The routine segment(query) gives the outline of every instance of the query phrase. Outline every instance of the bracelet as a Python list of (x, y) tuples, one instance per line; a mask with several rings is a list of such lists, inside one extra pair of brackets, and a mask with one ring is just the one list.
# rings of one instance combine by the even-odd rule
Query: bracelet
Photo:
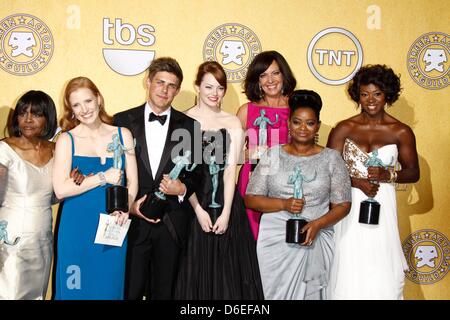
[(104, 173), (105, 172), (99, 172), (98, 175), (100, 179), (100, 186), (102, 186), (106, 185), (106, 179)]
[(389, 167), (390, 179), (387, 181), (390, 183), (395, 183), (397, 179), (397, 172), (394, 167), (390, 168)]

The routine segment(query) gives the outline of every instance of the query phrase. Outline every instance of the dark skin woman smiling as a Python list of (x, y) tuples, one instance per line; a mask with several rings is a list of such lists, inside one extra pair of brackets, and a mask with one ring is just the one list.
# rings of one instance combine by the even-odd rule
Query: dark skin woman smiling
[[(346, 216), (350, 208), (350, 179), (343, 160), (337, 151), (316, 144), (315, 136), (320, 127), (320, 112), (322, 105), (321, 97), (315, 92), (308, 90), (296, 90), (289, 99), (290, 115), (288, 124), (291, 140), (286, 144), (272, 147), (264, 154), (251, 177), (245, 199), (246, 206), (263, 213), (257, 243), (257, 251), (265, 299), (290, 299), (294, 300), (311, 299), (326, 299), (326, 291), (328, 276), (334, 249), (333, 232), (333, 225)], [(294, 217), (295, 213), (308, 222), (301, 230), (306, 233), (306, 240), (300, 244), (286, 243), (286, 222)], [(298, 199), (293, 196), (297, 190), (296, 185), (300, 185), (302, 198)]]
[[(333, 299), (403, 299), (404, 272), (408, 267), (402, 251), (398, 228), (395, 189), (395, 183), (412, 183), (418, 181), (420, 174), (414, 133), (410, 127), (390, 115), (387, 110), (398, 99), (401, 89), (399, 76), (390, 68), (384, 65), (368, 65), (360, 69), (349, 84), (348, 91), (352, 100), (358, 104), (360, 112), (356, 115), (339, 122), (329, 135), (327, 146), (342, 153), (351, 177), (352, 185), (352, 207), (348, 216), (343, 222), (335, 237), (337, 250), (332, 270), (331, 295)], [(379, 223), (375, 225), (359, 223), (360, 203), (369, 196), (373, 198), (380, 204)], [(375, 157), (382, 161), (383, 166), (368, 166), (367, 160)]]

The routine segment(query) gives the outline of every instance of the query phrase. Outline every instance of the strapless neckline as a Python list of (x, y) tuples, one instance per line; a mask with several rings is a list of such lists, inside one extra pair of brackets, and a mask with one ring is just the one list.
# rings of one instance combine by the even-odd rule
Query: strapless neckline
[(383, 147), (376, 148), (369, 152), (364, 151), (356, 142), (349, 138), (345, 138), (345, 140), (350, 142), (351, 143), (363, 153), (367, 155), (369, 155), (375, 150), (379, 150), (383, 148), (393, 146), (397, 147), (397, 145), (395, 144), (388, 144), (381, 146)]

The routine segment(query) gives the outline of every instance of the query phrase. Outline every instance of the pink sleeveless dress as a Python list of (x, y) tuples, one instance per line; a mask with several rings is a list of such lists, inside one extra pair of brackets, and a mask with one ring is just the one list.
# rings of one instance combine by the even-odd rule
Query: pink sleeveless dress
[[(278, 121), (273, 125), (267, 125), (267, 146), (270, 147), (280, 144), (284, 144), (288, 142), (288, 126), (289, 114), (290, 112), (288, 107), (277, 108), (266, 106), (258, 106), (249, 101), (247, 113), (246, 134), (247, 146), (251, 151), (258, 146), (258, 126), (254, 125), (255, 120), (260, 116), (261, 109), (265, 109), (265, 115), (271, 122), (275, 122), (276, 114), (278, 114)], [(238, 187), (240, 193), (244, 198), (246, 191), (251, 172), (251, 163), (246, 161), (241, 168), (239, 176)], [(247, 214), (252, 232), (255, 239), (256, 240), (258, 236), (259, 224), (261, 216), (261, 213), (250, 209), (246, 209)]]

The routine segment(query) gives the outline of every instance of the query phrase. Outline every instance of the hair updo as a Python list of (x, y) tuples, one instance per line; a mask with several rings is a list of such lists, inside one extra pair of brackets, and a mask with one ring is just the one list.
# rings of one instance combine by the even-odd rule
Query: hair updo
[(318, 121), (320, 121), (320, 113), (322, 106), (322, 101), (320, 95), (314, 91), (302, 89), (303, 90), (295, 90), (289, 98), (288, 102), (290, 109), (290, 118), (297, 109), (303, 107), (311, 108), (314, 112), (316, 116)]

